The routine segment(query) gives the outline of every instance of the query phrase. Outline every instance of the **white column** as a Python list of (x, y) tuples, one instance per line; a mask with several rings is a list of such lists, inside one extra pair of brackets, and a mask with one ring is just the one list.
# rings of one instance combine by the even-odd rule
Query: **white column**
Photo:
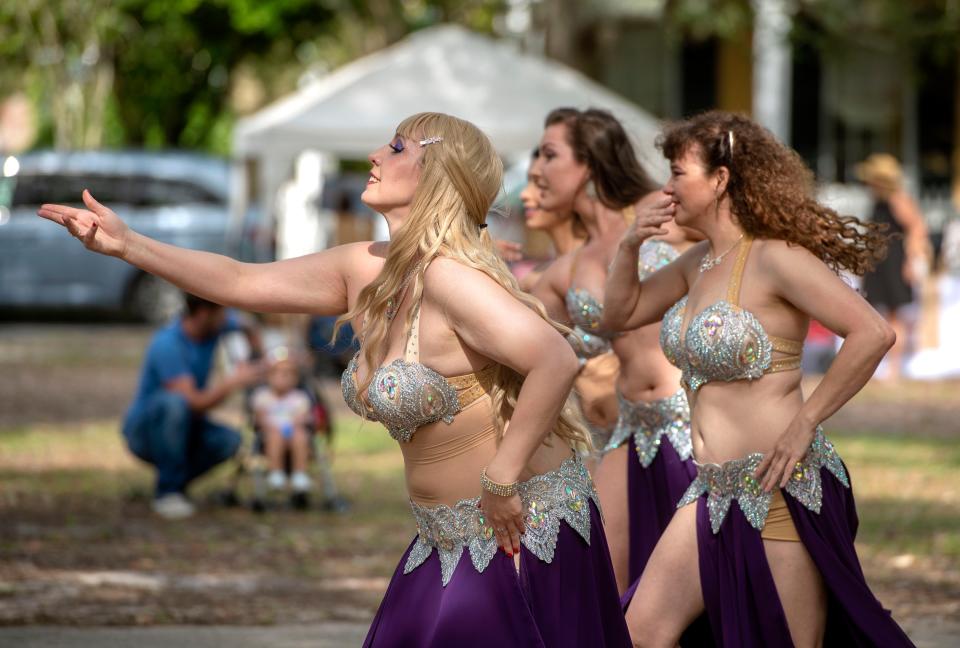
[(792, 69), (791, 47), (788, 38), (791, 22), (788, 0), (751, 0), (754, 13), (753, 54), (753, 87), (752, 110), (754, 119), (769, 130), (784, 143), (789, 143), (791, 122), (790, 117)]

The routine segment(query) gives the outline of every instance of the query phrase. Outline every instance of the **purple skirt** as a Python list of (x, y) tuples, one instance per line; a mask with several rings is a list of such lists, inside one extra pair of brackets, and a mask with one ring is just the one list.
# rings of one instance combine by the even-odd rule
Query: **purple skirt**
[[(644, 468), (637, 459), (635, 443), (632, 434), (629, 439), (628, 474), (629, 546), (629, 580), (633, 583), (620, 600), (624, 615), (632, 599), (644, 568), (660, 537), (676, 511), (677, 505), (698, 472), (692, 459), (683, 460), (669, 441), (663, 438), (656, 456), (649, 466)], [(680, 644), (683, 648), (693, 648), (713, 645), (707, 615), (701, 615), (682, 636)]]
[(438, 552), (434, 551), (425, 562), (408, 574), (403, 573), (408, 549), (396, 570), (364, 643), (364, 647), (433, 647), (437, 648), (548, 647), (630, 647), (631, 643), (617, 595), (617, 588), (598, 510), (591, 504), (590, 545), (563, 521), (552, 563), (544, 563), (521, 545), (519, 575), (512, 559), (499, 550), (483, 573), (477, 573), (469, 558), (461, 559), (447, 587), (442, 586)]
[(639, 578), (660, 537), (674, 515), (677, 505), (697, 473), (697, 468), (691, 459), (683, 460), (669, 441), (664, 436), (656, 455), (648, 467), (644, 468), (636, 457), (636, 445), (631, 434), (629, 441), (627, 477), (629, 524), (629, 558), (628, 579), (631, 583)]
[[(718, 534), (712, 534), (705, 494), (697, 503), (697, 528), (700, 574), (704, 600), (717, 645), (731, 647), (791, 646), (792, 642), (785, 616), (766, 557), (760, 532), (751, 527), (738, 506), (731, 506)], [(828, 594), (827, 619), (824, 646), (900, 647), (914, 645), (871, 592), (866, 582), (854, 548), (854, 541), (858, 522), (852, 490), (845, 487), (825, 468), (821, 468), (823, 499), (820, 514), (810, 511), (785, 491), (783, 493), (799, 536), (821, 574)]]

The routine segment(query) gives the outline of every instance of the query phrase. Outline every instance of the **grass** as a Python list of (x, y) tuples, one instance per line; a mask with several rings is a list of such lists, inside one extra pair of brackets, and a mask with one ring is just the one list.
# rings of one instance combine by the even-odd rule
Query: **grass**
[[(127, 454), (115, 421), (25, 426), (0, 430), (0, 599), (0, 623), (269, 623), (328, 618), (369, 618), (415, 529), (406, 502), (401, 455), (395, 443), (380, 426), (349, 419), (337, 421), (335, 474), (341, 489), (354, 506), (346, 516), (314, 511), (302, 515), (282, 508), (257, 515), (248, 510), (207, 505), (202, 515), (183, 524), (163, 524), (148, 512), (153, 472)], [(858, 429), (830, 433), (851, 472), (861, 520), (858, 548), (870, 582), (899, 618), (940, 613), (960, 591), (960, 485), (956, 480), (960, 448), (953, 440), (936, 437), (878, 434)], [(194, 577), (254, 579), (258, 585), (255, 605), (228, 588), (200, 590), (173, 586), (156, 593), (126, 585), (88, 587), (56, 598), (49, 591), (65, 590), (76, 575), (102, 572), (164, 574), (173, 579)], [(196, 485), (195, 498), (207, 502), (228, 483), (233, 467), (227, 465)], [(10, 602), (33, 600), (26, 593), (41, 581), (50, 585), (42, 602), (19, 606)], [(129, 597), (129, 606), (102, 605), (104, 599)]]
[(957, 470), (960, 465), (960, 447), (955, 440), (906, 436), (897, 437), (834, 433), (832, 437), (840, 453), (850, 468), (861, 523), (857, 542), (863, 551), (872, 556), (898, 556), (909, 555), (922, 560), (933, 561), (952, 570), (960, 570), (960, 482), (957, 478)]

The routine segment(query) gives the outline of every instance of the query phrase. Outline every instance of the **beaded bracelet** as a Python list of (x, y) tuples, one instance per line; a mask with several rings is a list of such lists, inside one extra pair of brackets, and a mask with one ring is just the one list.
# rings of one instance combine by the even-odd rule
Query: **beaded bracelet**
[(486, 475), (486, 466), (482, 472), (480, 481), (482, 489), (495, 495), (503, 497), (511, 497), (517, 494), (517, 488), (518, 482), (514, 482), (509, 484), (503, 484), (493, 481)]

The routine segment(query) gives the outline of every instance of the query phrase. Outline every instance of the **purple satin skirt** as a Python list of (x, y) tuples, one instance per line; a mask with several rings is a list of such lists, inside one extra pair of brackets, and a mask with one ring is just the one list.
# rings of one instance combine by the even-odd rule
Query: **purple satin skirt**
[(562, 521), (553, 562), (547, 564), (521, 546), (520, 570), (518, 575), (513, 559), (499, 551), (482, 574), (476, 571), (468, 555), (462, 557), (448, 585), (442, 586), (438, 554), (435, 550), (425, 562), (408, 574), (402, 573), (408, 549), (396, 570), (364, 643), (364, 647), (473, 648), (514, 647), (519, 648), (630, 647), (631, 643), (619, 603), (616, 584), (599, 514), (591, 503), (590, 545)]
[(629, 582), (636, 581), (640, 576), (661, 535), (671, 520), (677, 505), (697, 473), (697, 468), (691, 459), (682, 460), (672, 445), (664, 436), (655, 457), (649, 466), (644, 468), (637, 458), (635, 443), (632, 434), (629, 438), (627, 478), (629, 522)]
[[(766, 557), (760, 532), (752, 528), (737, 505), (732, 505), (717, 535), (712, 533), (704, 495), (697, 503), (697, 528), (700, 575), (705, 604), (717, 645), (731, 648), (793, 645), (784, 613)], [(852, 490), (844, 487), (826, 468), (821, 468), (823, 498), (820, 514), (812, 512), (784, 491), (784, 495), (799, 536), (821, 574), (828, 594), (828, 605), (824, 646), (900, 647), (913, 645), (906, 635), (871, 592), (866, 582), (854, 548), (854, 541), (858, 522)]]
[[(647, 562), (661, 536), (676, 510), (677, 505), (698, 472), (692, 459), (682, 460), (672, 444), (664, 437), (656, 456), (649, 466), (644, 468), (636, 457), (636, 447), (632, 434), (629, 439), (628, 474), (629, 548), (629, 579), (633, 584), (622, 596), (622, 609), (625, 614)], [(708, 619), (704, 613), (686, 630), (679, 644), (684, 648), (699, 648), (713, 645)]]

